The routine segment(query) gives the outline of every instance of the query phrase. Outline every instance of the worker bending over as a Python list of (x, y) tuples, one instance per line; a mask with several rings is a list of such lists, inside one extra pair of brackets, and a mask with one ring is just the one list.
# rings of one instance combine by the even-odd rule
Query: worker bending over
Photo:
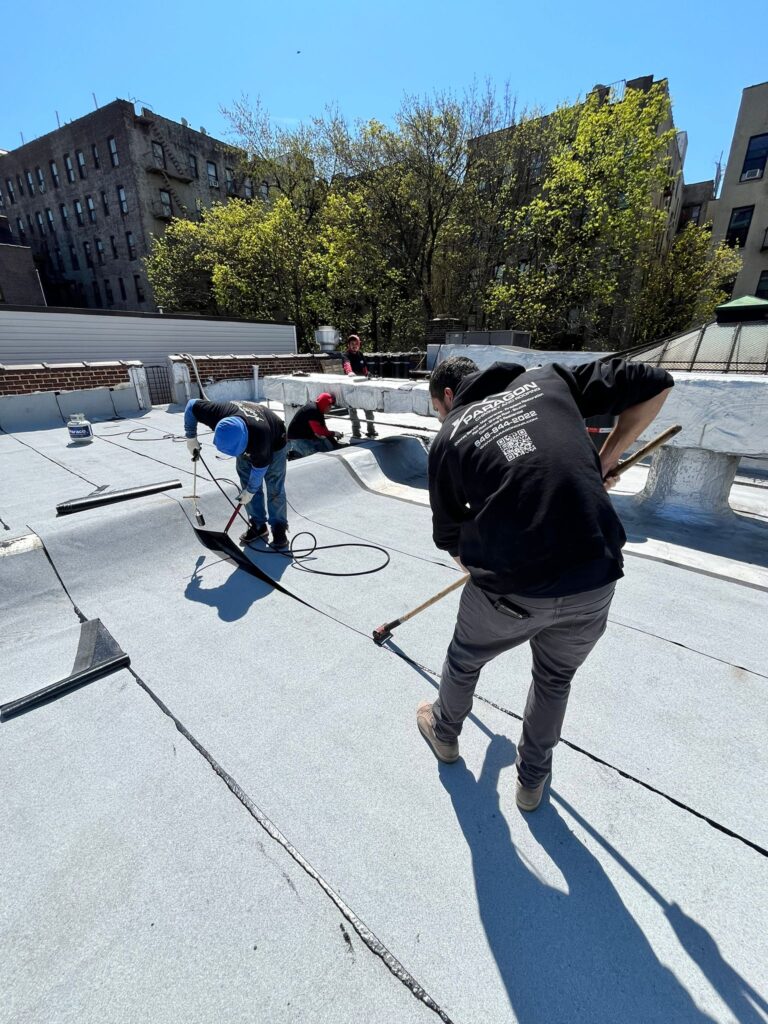
[(289, 423), (287, 433), (289, 453), (298, 458), (317, 453), (333, 450), (342, 436), (340, 432), (331, 431), (326, 424), (325, 415), (335, 402), (334, 396), (329, 393), (322, 393), (313, 401), (308, 402), (298, 409)]
[[(627, 537), (606, 491), (620, 456), (654, 420), (674, 383), (668, 372), (646, 364), (613, 359), (569, 367), (554, 364), (529, 370), (519, 365), (497, 363), (481, 373), (470, 359), (454, 356), (438, 366), (430, 377), (430, 397), (442, 424), (429, 452), (429, 486), (434, 542), (471, 575), (463, 591), (453, 637), (445, 658), (437, 700), (418, 705), (417, 726), (441, 762), (454, 762), (459, 756), (458, 738), (471, 706), (480, 671), (490, 660), (528, 640), (533, 654), (532, 676), (517, 754), (517, 805), (526, 812), (538, 808), (560, 734), (573, 676), (604, 632), (616, 583), (623, 575), (621, 550)], [(602, 414), (618, 415), (618, 421), (598, 455), (585, 428), (584, 418)]]
[[(194, 398), (185, 405), (184, 424), (188, 447), (194, 459), (201, 446), (197, 438), (197, 424), (203, 423), (214, 431), (213, 444), (223, 454), (236, 457), (236, 468), (242, 489), (237, 499), (246, 509), (250, 519), (249, 528), (240, 536), (240, 543), (246, 545), (258, 539), (266, 540), (269, 535), (267, 521), (272, 528), (272, 544), (279, 549), (287, 549), (287, 504), (285, 485), (287, 451), (285, 426), (282, 419), (270, 410), (254, 403), (238, 402), (211, 402)], [(267, 508), (265, 508), (263, 485), (267, 490)]]

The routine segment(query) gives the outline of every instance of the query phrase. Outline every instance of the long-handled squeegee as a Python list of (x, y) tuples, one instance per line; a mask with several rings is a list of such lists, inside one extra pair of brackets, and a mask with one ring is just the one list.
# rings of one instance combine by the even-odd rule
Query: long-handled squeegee
[[(391, 638), (393, 629), (417, 615), (466, 583), (469, 578), (468, 574), (461, 577), (426, 601), (397, 619), (385, 623), (373, 630), (372, 636), (374, 641), (378, 646), (382, 646), (387, 640)], [(667, 429), (639, 449), (632, 455), (616, 466), (610, 475), (620, 477), (624, 472), (636, 464), (657, 448), (681, 431), (681, 425), (675, 425)]]

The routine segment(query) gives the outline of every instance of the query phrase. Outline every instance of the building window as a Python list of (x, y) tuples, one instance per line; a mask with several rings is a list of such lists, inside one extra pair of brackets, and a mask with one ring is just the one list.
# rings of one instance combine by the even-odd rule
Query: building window
[(34, 224), (32, 219), (31, 214), (27, 214), (27, 221), (29, 228), (30, 234), (34, 236)]
[(225, 166), (225, 185), (227, 194), (234, 195), (236, 190), (234, 169)]
[(46, 185), (43, 171), (40, 166), (36, 166), (35, 170), (38, 183), (38, 187), (41, 194), (46, 192)]
[(198, 162), (196, 156), (192, 153), (188, 153), (188, 161), (189, 173), (192, 178), (197, 179), (199, 176), (198, 166)]
[(57, 246), (55, 250), (55, 255), (57, 267), (60, 273), (65, 273), (65, 265), (61, 248)]
[(762, 270), (755, 293), (756, 298), (757, 297), (768, 301), (768, 270)]
[(123, 278), (118, 278), (118, 284), (120, 291), (122, 300), (127, 300), (127, 294)]
[(71, 158), (68, 154), (64, 154), (64, 161), (67, 178), (70, 183), (75, 183), (75, 176), (74, 167)]
[(106, 191), (101, 190), (101, 197), (104, 215), (107, 217), (109, 216), (109, 204), (108, 197)]
[(35, 194), (35, 187), (32, 172), (26, 169), (25, 174), (30, 197)]
[(172, 215), (172, 204), (170, 192), (161, 189), (159, 192), (162, 216), (170, 218)]
[(269, 183), (266, 181), (262, 181), (259, 187), (259, 191), (261, 199), (265, 202), (267, 202), (269, 197)]
[(91, 245), (89, 241), (83, 241), (83, 248), (85, 256), (86, 266), (90, 267), (94, 267), (92, 256)]
[(114, 303), (114, 296), (112, 287), (111, 283), (108, 279), (104, 279), (104, 287), (107, 304), (108, 306), (112, 306)]
[(45, 212), (47, 220), (48, 228), (51, 234), (55, 236), (56, 230), (53, 212), (50, 208), (46, 208)]
[(75, 200), (74, 203), (75, 212), (77, 221), (80, 226), (83, 226), (85, 222), (84, 218), (82, 205), (79, 200)]
[(127, 231), (125, 235), (128, 252), (128, 258), (132, 261), (137, 258), (137, 252), (133, 232)]
[(119, 259), (119, 253), (115, 235), (110, 235), (110, 241), (112, 253), (114, 259)]
[(136, 293), (137, 301), (141, 303), (145, 301), (145, 293), (142, 284), (140, 275), (134, 275), (134, 281)]
[(96, 238), (95, 241), (97, 256), (97, 260), (99, 265), (101, 266), (105, 265), (105, 251), (103, 243), (100, 238)]
[(76, 154), (76, 158), (78, 167), (78, 171), (81, 179), (86, 179), (87, 175), (86, 161), (83, 152), (77, 149)]
[(60, 184), (60, 180), (57, 165), (54, 159), (49, 162), (50, 170), (53, 184), (55, 188), (58, 188)]
[(18, 232), (20, 238), (23, 243), (26, 237), (26, 230), (22, 219), (19, 216), (16, 220)]
[(218, 171), (216, 163), (211, 161), (207, 161), (207, 174), (209, 187), (214, 188), (219, 188)]
[(731, 246), (743, 248), (745, 246), (754, 209), (754, 206), (736, 207), (732, 211), (728, 228), (725, 239), (726, 243)]
[(128, 213), (128, 207), (126, 193), (123, 186), (117, 186), (117, 193), (120, 211), (124, 215)]
[(14, 186), (12, 180), (10, 179), (6, 179), (6, 183), (8, 194), (11, 204), (15, 204), (16, 200)]
[(2, 189), (0, 189), (0, 209), (4, 208), (5, 204), (4, 202), (4, 198), (2, 193)]
[(116, 139), (113, 137), (108, 137), (108, 145), (111, 163), (113, 167), (119, 167), (119, 160)]
[(99, 286), (98, 281), (94, 280), (92, 284), (93, 291), (95, 304), (99, 307), (102, 305), (102, 300)]
[(87, 206), (89, 219), (91, 223), (96, 223), (96, 209), (94, 201), (91, 196), (86, 196), (86, 204)]
[(768, 133), (750, 137), (741, 174), (740, 181), (756, 180), (763, 177), (768, 156)]
[(16, 174), (16, 179), (19, 190), (20, 195), (23, 196), (24, 194), (24, 189), (22, 179), (20, 174)]
[(71, 263), (73, 270), (79, 270), (80, 266), (76, 248), (74, 244), (70, 244), (69, 248), (70, 256)]
[(152, 140), (152, 155), (155, 166), (165, 169), (166, 165), (166, 160), (163, 146), (158, 142)]
[(42, 214), (38, 210), (35, 214), (36, 224), (37, 222), (38, 231), (41, 237), (45, 236), (46, 230)]
[(63, 227), (65, 231), (69, 231), (70, 229), (68, 217), (68, 212), (67, 208), (65, 204), (60, 204), (60, 214)]
[(691, 223), (698, 225), (701, 213), (701, 204), (689, 204), (682, 207), (679, 222), (679, 229), (682, 229), (686, 224)]
[(97, 144), (92, 144), (91, 148), (92, 154), (93, 165), (96, 170), (100, 169), (100, 161)]
[(243, 181), (244, 196), (248, 199), (252, 199), (254, 195), (253, 181), (251, 177), (245, 177)]

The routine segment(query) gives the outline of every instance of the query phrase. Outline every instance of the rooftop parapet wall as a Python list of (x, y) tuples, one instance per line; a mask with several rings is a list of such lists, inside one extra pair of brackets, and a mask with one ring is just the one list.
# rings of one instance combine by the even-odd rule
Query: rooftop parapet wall
[(141, 361), (116, 361), (52, 363), (37, 363), (6, 365), (0, 364), (0, 396), (30, 394), (37, 392), (69, 391), (103, 387), (113, 387), (129, 383), (129, 371), (131, 367), (142, 367)]

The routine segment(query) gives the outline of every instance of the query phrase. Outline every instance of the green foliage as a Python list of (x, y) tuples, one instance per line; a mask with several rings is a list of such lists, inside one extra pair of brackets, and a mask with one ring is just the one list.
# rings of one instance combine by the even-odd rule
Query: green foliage
[(164, 309), (202, 310), (252, 318), (294, 320), (305, 347), (321, 322), (364, 334), (375, 348), (398, 348), (421, 342), (428, 320), (445, 313), (479, 326), (529, 329), (540, 346), (622, 346), (678, 328), (709, 314), (721, 295), (720, 283), (734, 272), (735, 256), (723, 248), (710, 252), (706, 230), (689, 227), (670, 245), (667, 211), (678, 187), (679, 163), (667, 89), (659, 83), (647, 92), (629, 89), (619, 103), (595, 94), (549, 114), (518, 112), (506, 94), (500, 97), (490, 88), (473, 90), (459, 98), (449, 94), (405, 99), (391, 127), (374, 120), (350, 126), (335, 110), (295, 129), (276, 126), (261, 107), (242, 100), (228, 113), (239, 144), (240, 172), (252, 181), (255, 199), (212, 206), (197, 222), (173, 221), (146, 261), (153, 290)]

